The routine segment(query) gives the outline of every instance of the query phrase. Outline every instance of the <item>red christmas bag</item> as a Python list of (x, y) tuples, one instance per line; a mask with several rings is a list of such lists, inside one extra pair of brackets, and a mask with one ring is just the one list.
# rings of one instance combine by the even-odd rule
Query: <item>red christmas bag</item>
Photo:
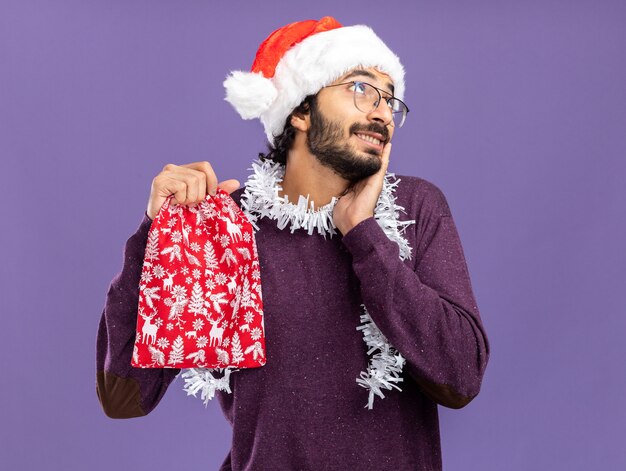
[[(218, 188), (216, 196), (209, 195), (195, 207), (171, 204), (171, 195), (165, 202), (151, 225), (146, 248), (140, 283), (136, 336), (131, 366), (143, 368), (192, 368), (198, 379), (202, 373), (212, 384), (217, 381), (208, 373), (211, 368), (226, 369), (225, 382), (233, 368), (255, 368), (266, 364), (264, 325), (259, 264), (253, 229), (248, 219), (226, 191)], [(214, 383), (210, 392), (203, 391), (203, 398), (208, 394), (211, 398), (216, 387)], [(191, 394), (201, 388), (200, 383)], [(229, 390), (227, 385), (218, 389)]]

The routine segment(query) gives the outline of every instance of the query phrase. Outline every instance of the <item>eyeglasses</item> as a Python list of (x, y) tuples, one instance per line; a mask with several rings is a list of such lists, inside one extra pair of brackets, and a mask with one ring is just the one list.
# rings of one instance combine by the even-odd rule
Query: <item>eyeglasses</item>
[(346, 85), (350, 85), (349, 89), (353, 89), (354, 103), (355, 107), (360, 111), (368, 114), (377, 109), (383, 98), (392, 113), (392, 118), (393, 126), (398, 128), (402, 127), (409, 109), (406, 104), (399, 99), (394, 97), (384, 90), (382, 90), (368, 83), (359, 81), (351, 81), (322, 87), (328, 88)]

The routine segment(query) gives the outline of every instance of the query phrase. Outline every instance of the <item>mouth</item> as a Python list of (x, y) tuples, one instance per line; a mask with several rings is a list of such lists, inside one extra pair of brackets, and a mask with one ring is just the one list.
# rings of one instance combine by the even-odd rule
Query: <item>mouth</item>
[(359, 132), (354, 134), (362, 141), (370, 146), (382, 151), (383, 147), (386, 142), (385, 138), (381, 135), (377, 133), (363, 132)]

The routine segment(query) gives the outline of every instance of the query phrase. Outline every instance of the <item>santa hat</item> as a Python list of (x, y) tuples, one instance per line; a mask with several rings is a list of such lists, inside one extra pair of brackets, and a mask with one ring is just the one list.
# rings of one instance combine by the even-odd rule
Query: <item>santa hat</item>
[(404, 69), (398, 58), (369, 27), (362, 25), (344, 27), (332, 17), (327, 16), (318, 21), (310, 20), (292, 23), (274, 31), (260, 45), (250, 72), (232, 71), (224, 82), (226, 90), (226, 100), (233, 105), (243, 119), (260, 118), (269, 142), (283, 131), (286, 119), (297, 106), (309, 95), (315, 94), (322, 88), (356, 67), (374, 67), (390, 76), (394, 83), (394, 96), (404, 99)]

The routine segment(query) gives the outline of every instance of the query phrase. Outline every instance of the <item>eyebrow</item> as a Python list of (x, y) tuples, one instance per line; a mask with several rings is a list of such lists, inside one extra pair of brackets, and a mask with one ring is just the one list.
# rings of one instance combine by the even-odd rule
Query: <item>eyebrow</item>
[[(344, 79), (348, 79), (357, 76), (363, 76), (376, 80), (377, 78), (374, 74), (366, 70), (356, 69), (346, 76)], [(385, 85), (390, 89), (392, 95), (393, 97), (394, 91), (394, 86), (390, 83), (386, 83)]]

